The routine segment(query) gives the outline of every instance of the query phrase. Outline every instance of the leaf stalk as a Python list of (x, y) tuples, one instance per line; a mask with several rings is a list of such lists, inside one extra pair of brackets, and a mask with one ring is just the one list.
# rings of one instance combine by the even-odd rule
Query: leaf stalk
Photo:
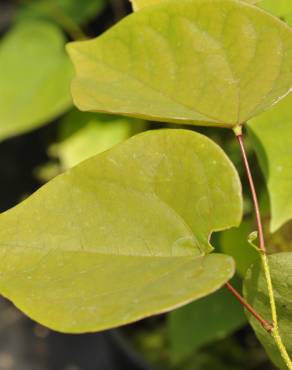
[(84, 33), (82, 29), (73, 19), (63, 12), (63, 10), (55, 3), (51, 3), (50, 6), (51, 15), (60, 23), (67, 34), (75, 41), (79, 40), (82, 41), (87, 39), (88, 38), (86, 34)]
[[(233, 129), (237, 138), (240, 148), (245, 168), (249, 184), (254, 206), (257, 225), (258, 230), (259, 244), (259, 249), (261, 260), (265, 275), (269, 297), (272, 320), (272, 325), (270, 329), (271, 330), (267, 330), (273, 337), (283, 360), (289, 370), (292, 370), (292, 362), (290, 358), (286, 348), (282, 340), (281, 335), (279, 329), (276, 305), (273, 288), (270, 269), (269, 266), (267, 252), (265, 244), (263, 229), (258, 199), (253, 178), (250, 167), (245, 148), (244, 143), (242, 130), (242, 126), (237, 126)], [(261, 321), (257, 318), (260, 323), (265, 327)]]
[(235, 130), (235, 133), (238, 140), (245, 168), (248, 179), (254, 206), (257, 225), (258, 230), (259, 246), (259, 247), (265, 255), (267, 253), (265, 245), (263, 229), (258, 199), (254, 183), (253, 178), (248, 160), (245, 149), (243, 139), (243, 133), (237, 134)]
[[(85, 40), (89, 37), (84, 33), (82, 29), (70, 16), (65, 13), (62, 9), (56, 2), (52, 2), (52, 3), (48, 1), (47, 5), (49, 8), (50, 15), (61, 25), (64, 30), (74, 41), (80, 40)], [(33, 2), (30, 0), (19, 0), (20, 3), (26, 4), (30, 5), (29, 4)]]
[(264, 329), (270, 332), (273, 330), (273, 325), (266, 320), (249, 304), (241, 295), (230, 283), (227, 283), (225, 284), (227, 288), (243, 306), (260, 322)]

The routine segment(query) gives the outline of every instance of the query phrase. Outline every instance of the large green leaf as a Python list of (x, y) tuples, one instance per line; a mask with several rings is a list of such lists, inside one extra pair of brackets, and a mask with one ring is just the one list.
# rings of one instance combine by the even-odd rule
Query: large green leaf
[(44, 22), (30, 22), (17, 25), (2, 39), (0, 46), (0, 69), (1, 73), (0, 80), (0, 140), (29, 130), (42, 125), (66, 110), (72, 104), (69, 89), (72, 72), (72, 68), (63, 48), (65, 41), (61, 31), (54, 25)]
[(140, 120), (94, 113), (86, 113), (78, 111), (74, 109), (64, 117), (59, 126), (59, 141), (50, 148), (50, 153), (59, 158), (63, 169), (67, 169), (94, 155), (102, 152), (125, 140), (141, 129), (145, 126), (145, 122)]
[(269, 12), (270, 12), (275, 15), (286, 21), (291, 27), (292, 23), (292, 4), (291, 0), (261, 0), (258, 5), (262, 8)]
[(224, 284), (234, 274), (234, 264), (231, 257), (220, 254), (205, 255), (212, 249), (209, 243), (210, 233), (239, 224), (242, 211), (241, 187), (236, 170), (221, 149), (211, 141), (202, 135), (187, 130), (159, 130), (140, 134), (119, 145), (84, 162), (54, 179), (24, 202), (0, 216), (0, 292), (11, 300), (28, 315), (45, 325), (60, 331), (71, 332), (95, 331), (127, 323), (149, 315), (169, 310), (211, 293)]
[[(169, 314), (169, 329), (171, 345), (171, 356), (175, 362), (180, 361), (191, 355), (192, 352), (209, 343), (225, 337), (246, 323), (246, 319), (243, 310), (242, 306), (231, 294), (226, 288), (218, 291), (209, 296), (178, 309)], [(238, 290), (241, 285), (239, 279), (235, 279), (233, 284)]]
[(103, 0), (48, 0), (28, 0), (18, 8), (17, 19), (24, 19), (33, 18), (31, 19), (39, 18), (53, 21), (61, 25), (73, 21), (81, 24), (85, 23), (96, 16), (104, 7), (107, 1)]
[(292, 111), (291, 107), (292, 101), (292, 93), (268, 112), (267, 112), (252, 120), (249, 124), (249, 132), (262, 169), (267, 182), (271, 203), (271, 211), (272, 215), (271, 224), (271, 230), (275, 231), (285, 223), (292, 218), (292, 200), (291, 198), (292, 186)]
[[(276, 301), (280, 332), (283, 340), (291, 357), (292, 355), (292, 328), (291, 324), (292, 312), (292, 253), (288, 252), (272, 254), (269, 258), (269, 263), (270, 267), (274, 293)], [(244, 294), (248, 302), (267, 320), (271, 320), (271, 315), (265, 275), (259, 260), (247, 273), (244, 283)], [(281, 369), (288, 369), (283, 362), (279, 352), (276, 346), (273, 338), (253, 317), (248, 314), (248, 318), (258, 338), (265, 348), (268, 354), (275, 364)]]
[(73, 81), (72, 90), (75, 104), (82, 110), (109, 112), (147, 118), (153, 120), (230, 127), (242, 123), (266, 109), (286, 94), (292, 86), (292, 30), (281, 21), (254, 6), (234, 0), (169, 0), (160, 4), (146, 8), (129, 16), (107, 32), (93, 40), (68, 44), (68, 50), (75, 65), (77, 76)]

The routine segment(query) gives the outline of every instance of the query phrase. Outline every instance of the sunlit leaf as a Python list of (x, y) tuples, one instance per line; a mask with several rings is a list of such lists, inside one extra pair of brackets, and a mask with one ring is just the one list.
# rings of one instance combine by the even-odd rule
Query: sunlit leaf
[[(242, 306), (230, 293), (226, 288), (223, 288), (209, 296), (178, 309), (170, 313), (169, 320), (169, 327), (171, 346), (171, 354), (174, 362), (180, 361), (189, 356), (196, 350), (209, 343), (225, 337), (246, 323), (246, 318), (245, 318)], [(232, 284), (238, 289), (240, 289), (240, 281), (237, 278)]]
[(131, 0), (131, 1), (133, 8), (134, 11), (137, 11), (146, 7), (152, 5), (158, 4), (166, 0)]
[(75, 104), (82, 110), (109, 112), (163, 121), (230, 127), (243, 122), (265, 110), (287, 93), (292, 86), (292, 30), (282, 22), (259, 9), (243, 2), (226, 0), (185, 0), (175, 1), (169, 0), (130, 15), (101, 36), (93, 40), (68, 44), (68, 50), (75, 65), (77, 76), (73, 81), (72, 90)]
[[(134, 12), (142, 9), (148, 6), (158, 4), (168, 0), (130, 0), (132, 4)], [(262, 0), (242, 0), (244, 1), (248, 2), (246, 3), (255, 4)]]
[(96, 16), (104, 7), (107, 1), (103, 0), (33, 0), (29, 0), (19, 6), (17, 15), (17, 19), (39, 18), (53, 21), (61, 25), (66, 24), (71, 21), (76, 22), (80, 24), (85, 23)]
[(210, 233), (240, 224), (242, 209), (241, 188), (236, 170), (221, 149), (206, 137), (189, 130), (169, 130), (149, 131), (136, 136), (123, 143), (84, 162), (54, 179), (21, 204), (0, 216), (0, 292), (31, 317), (45, 325), (57, 330), (67, 332), (80, 332), (101, 330), (130, 322), (157, 313), (166, 311), (207, 295), (221, 287), (234, 274), (234, 264), (231, 257), (221, 254), (206, 255), (211, 249), (209, 242)]
[(291, 196), (292, 188), (292, 111), (291, 107), (292, 101), (292, 94), (289, 94), (284, 100), (267, 112), (252, 120), (248, 126), (250, 135), (266, 180), (270, 196), (272, 217), (271, 222), (271, 230), (275, 231), (285, 223), (292, 218), (292, 200)]
[[(292, 292), (292, 253), (287, 252), (274, 254), (269, 257), (269, 261), (273, 286), (274, 294), (276, 301), (280, 332), (283, 340), (291, 357), (292, 355), (292, 329), (291, 325), (292, 309), (292, 304), (291, 300)], [(266, 320), (271, 320), (271, 313), (265, 276), (260, 262), (257, 262), (247, 273), (244, 284), (244, 293), (247, 300)], [(277, 366), (281, 369), (287, 369), (276, 346), (273, 338), (253, 317), (248, 314), (248, 318), (259, 339), (270, 357)]]
[(93, 113), (86, 113), (75, 110), (73, 110), (60, 122), (59, 141), (51, 147), (50, 152), (55, 156), (59, 157), (63, 169), (67, 169), (94, 155), (102, 152), (125, 140), (145, 126), (144, 122), (136, 119)]
[(72, 68), (64, 50), (64, 38), (60, 30), (54, 25), (44, 22), (29, 22), (15, 26), (1, 41), (0, 46), (0, 140), (32, 129), (46, 123), (53, 118), (62, 113), (72, 104), (69, 89), (72, 72)]

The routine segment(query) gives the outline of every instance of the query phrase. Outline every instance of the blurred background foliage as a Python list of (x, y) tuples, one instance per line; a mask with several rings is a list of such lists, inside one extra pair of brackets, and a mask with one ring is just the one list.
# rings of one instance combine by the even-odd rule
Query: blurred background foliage
[[(70, 81), (74, 72), (64, 48), (66, 41), (80, 40), (97, 36), (132, 11), (128, 0), (0, 0), (0, 153), (1, 189), (0, 210), (4, 211), (17, 203), (55, 176), (91, 156), (103, 151), (143, 130), (161, 128), (160, 124), (123, 117), (81, 112), (74, 108), (70, 93)], [(274, 369), (247, 324), (242, 308), (227, 291), (223, 289), (208, 297), (188, 305), (169, 314), (147, 319), (118, 330), (97, 334), (73, 336), (54, 333), (32, 322), (17, 311), (7, 302), (2, 299), (0, 307), (0, 369), (25, 370), (64, 369), (68, 370), (89, 369), (109, 370), (114, 369), (215, 370)], [(240, 290), (241, 280), (250, 264), (257, 258), (257, 252), (247, 243), (248, 235), (256, 228), (248, 193), (245, 189), (244, 220), (240, 227), (212, 236), (212, 242), (217, 249), (233, 256), (237, 263), (238, 274), (233, 281)], [(263, 175), (257, 170), (256, 179), (263, 209), (268, 249), (272, 252), (292, 249), (292, 229), (290, 221), (271, 235), (269, 229), (270, 215), (268, 195)], [(242, 168), (240, 154), (233, 134), (224, 129), (195, 128), (220, 144), (230, 157), (237, 168), (245, 185), (246, 181)], [(291, 0), (261, 0), (260, 5), (283, 19), (292, 21)], [(255, 155), (252, 149), (252, 141), (247, 140), (247, 149), (251, 161), (258, 169)]]

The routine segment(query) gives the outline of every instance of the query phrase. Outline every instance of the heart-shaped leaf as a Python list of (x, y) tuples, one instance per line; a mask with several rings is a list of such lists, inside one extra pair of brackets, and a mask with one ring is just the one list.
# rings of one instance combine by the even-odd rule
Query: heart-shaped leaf
[(80, 332), (101, 330), (130, 322), (157, 313), (167, 311), (213, 292), (225, 283), (234, 274), (234, 264), (231, 257), (221, 254), (205, 255), (212, 249), (209, 243), (210, 233), (240, 224), (242, 209), (241, 187), (237, 173), (230, 161), (218, 146), (202, 135), (187, 130), (162, 130), (142, 133), (117, 146), (86, 161), (54, 179), (24, 202), (0, 216), (0, 292), (11, 300), (28, 315), (43, 324), (57, 330), (67, 332)]
[(73, 71), (69, 60), (64, 51), (65, 40), (59, 28), (47, 22), (35, 22), (21, 23), (16, 26), (5, 36), (0, 45), (0, 69), (1, 73), (0, 80), (0, 140), (29, 130), (45, 123), (63, 112), (72, 104), (69, 89)]
[(68, 50), (75, 65), (77, 76), (73, 81), (72, 90), (75, 104), (82, 110), (110, 112), (161, 121), (231, 127), (242, 123), (266, 109), (286, 94), (292, 86), (292, 30), (278, 19), (249, 4), (234, 0), (169, 0), (157, 5), (146, 8), (129, 16), (107, 32), (93, 40), (68, 44)]
[[(292, 295), (292, 253), (288, 252), (274, 254), (269, 256), (269, 262), (271, 273), (274, 294), (276, 301), (277, 311), (279, 322), (279, 328), (282, 339), (291, 357), (292, 355), (292, 329), (291, 325), (292, 309), (292, 303), (291, 299)], [(249, 269), (244, 282), (244, 294), (248, 302), (267, 320), (271, 320), (271, 312), (265, 274), (262, 268), (262, 263), (259, 261)], [(266, 331), (258, 322), (254, 317), (247, 313), (248, 318), (259, 339), (270, 357), (277, 367), (284, 370), (288, 369), (283, 361), (273, 338), (271, 334)]]
[(292, 93), (269, 111), (252, 120), (248, 125), (254, 147), (258, 156), (260, 164), (267, 182), (271, 203), (271, 211), (272, 215), (271, 222), (271, 229), (273, 232), (280, 228), (286, 222), (292, 219), (292, 201), (291, 197), (292, 187), (292, 111), (291, 107), (292, 103)]

